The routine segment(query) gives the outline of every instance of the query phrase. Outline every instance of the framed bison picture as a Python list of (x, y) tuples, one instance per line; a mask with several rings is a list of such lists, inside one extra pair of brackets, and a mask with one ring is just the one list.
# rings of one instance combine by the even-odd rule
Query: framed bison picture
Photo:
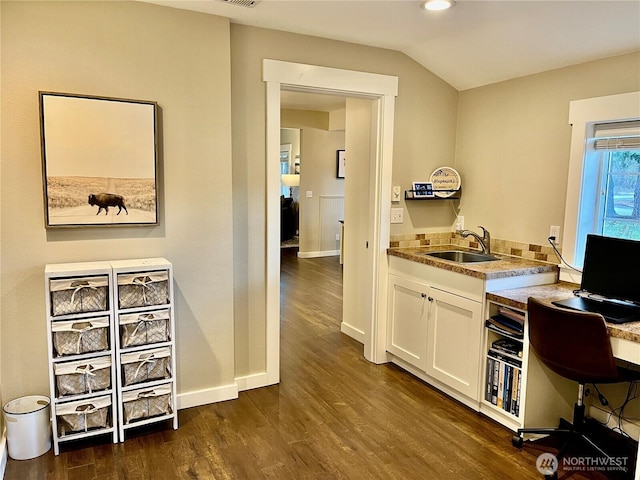
[(50, 228), (121, 226), (152, 226), (158, 224), (158, 191), (157, 106), (156, 102), (39, 91), (45, 216), (45, 227)]

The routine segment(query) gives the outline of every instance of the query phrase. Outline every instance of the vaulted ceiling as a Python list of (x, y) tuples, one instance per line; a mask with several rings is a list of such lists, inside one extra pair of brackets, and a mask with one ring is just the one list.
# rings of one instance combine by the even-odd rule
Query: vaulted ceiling
[(251, 8), (230, 2), (251, 3), (247, 0), (152, 0), (153, 3), (228, 17), (232, 23), (255, 26), (322, 37), (396, 50), (405, 53), (460, 91), (553, 69), (640, 50), (640, 0), (576, 0), (572, 1), (550, 0), (510, 1), (458, 0), (454, 8), (439, 12), (431, 12), (420, 9), (420, 0), (256, 0)]

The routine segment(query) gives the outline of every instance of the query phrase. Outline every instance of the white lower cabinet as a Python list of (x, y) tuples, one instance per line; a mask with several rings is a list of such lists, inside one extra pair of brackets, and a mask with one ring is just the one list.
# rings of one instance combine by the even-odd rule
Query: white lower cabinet
[[(481, 348), (483, 330), (482, 305), (483, 282), (477, 279), (471, 281), (456, 273), (446, 271), (444, 276), (435, 269), (422, 265), (393, 258), (389, 278), (388, 319), (386, 349), (402, 367), (409, 366), (412, 372), (442, 390), (469, 405), (478, 409)], [(456, 291), (457, 279), (461, 280), (462, 290)], [(449, 281), (453, 285), (450, 291), (443, 286)], [(430, 283), (432, 272), (436, 286)]]
[(425, 372), (427, 365), (427, 329), (429, 286), (395, 275), (389, 275), (389, 317), (387, 336), (387, 351)]
[(435, 288), (430, 288), (429, 301), (431, 305), (426, 339), (427, 349), (427, 356), (426, 373), (437, 380), (472, 399), (479, 399), (480, 351), (482, 332), (482, 303)]

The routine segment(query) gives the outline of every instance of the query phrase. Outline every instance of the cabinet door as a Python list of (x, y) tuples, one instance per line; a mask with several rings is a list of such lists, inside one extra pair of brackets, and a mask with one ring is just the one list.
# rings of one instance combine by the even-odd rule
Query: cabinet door
[(475, 400), (479, 399), (480, 352), (482, 329), (481, 303), (431, 287), (429, 300), (431, 304), (427, 336), (427, 361), (426, 370), (429, 375), (461, 393)]
[(389, 279), (389, 303), (387, 341), (387, 351), (425, 372), (426, 365), (426, 346), (427, 324), (429, 305), (428, 299), (429, 287), (423, 284), (390, 274)]

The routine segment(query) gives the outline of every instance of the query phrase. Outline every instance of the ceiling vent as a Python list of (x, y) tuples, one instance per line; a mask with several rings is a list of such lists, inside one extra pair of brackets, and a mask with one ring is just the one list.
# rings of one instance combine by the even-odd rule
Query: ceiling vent
[(257, 0), (221, 0), (222, 2), (235, 5), (246, 7), (250, 8), (255, 6), (258, 3)]

